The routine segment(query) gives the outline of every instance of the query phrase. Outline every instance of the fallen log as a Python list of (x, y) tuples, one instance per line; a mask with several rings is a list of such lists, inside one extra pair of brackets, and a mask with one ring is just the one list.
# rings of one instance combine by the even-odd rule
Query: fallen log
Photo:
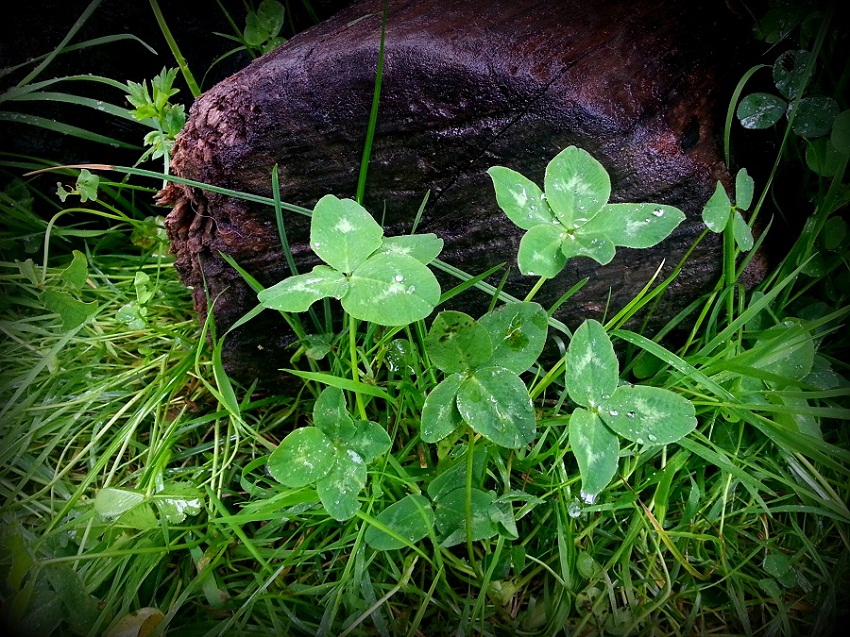
[[(408, 232), (425, 194), (431, 192), (417, 231), (437, 233), (446, 243), (441, 259), (474, 275), (502, 262), (513, 265), (521, 232), (499, 211), (486, 168), (505, 165), (541, 184), (546, 163), (568, 144), (584, 148), (602, 162), (612, 176), (612, 201), (649, 201), (679, 206), (688, 217), (665, 242), (649, 250), (622, 249), (605, 268), (586, 258), (572, 259), (560, 276), (546, 284), (535, 299), (547, 307), (579, 280), (590, 280), (555, 316), (573, 328), (585, 318), (609, 316), (634, 297), (663, 263), (669, 273), (704, 229), (699, 213), (718, 180), (729, 181), (718, 144), (719, 112), (728, 104), (716, 71), (727, 61), (733, 35), (721, 5), (710, 12), (685, 1), (529, 2), (448, 0), (391, 0), (387, 17), (383, 86), (364, 205), (385, 225), (388, 236)], [(176, 143), (170, 168), (175, 175), (235, 190), (270, 196), (272, 166), (279, 166), (281, 200), (310, 208), (325, 194), (354, 197), (373, 92), (380, 40), (382, 1), (361, 1), (296, 37), (206, 92), (192, 107), (188, 123)], [(228, 254), (266, 287), (290, 275), (281, 250), (273, 208), (204, 190), (172, 184), (163, 191), (161, 201), (174, 206), (166, 221), (180, 276), (193, 290), (196, 309), (203, 316), (214, 298), (213, 315), (220, 334), (258, 303), (254, 292), (220, 254)], [(278, 314), (267, 310), (228, 336), (223, 354), (226, 370), (245, 383), (258, 378), (273, 386), (283, 380), (277, 369), (289, 366), (293, 336)], [(664, 324), (716, 282), (722, 255), (716, 236), (709, 235), (699, 244), (650, 317), (650, 330)], [(309, 218), (287, 213), (286, 230), (299, 271), (304, 272), (318, 262), (308, 247)], [(513, 269), (505, 289), (522, 298), (535, 281)], [(470, 290), (459, 301), (466, 311), (485, 311), (489, 298)], [(443, 288), (457, 282), (443, 277)]]

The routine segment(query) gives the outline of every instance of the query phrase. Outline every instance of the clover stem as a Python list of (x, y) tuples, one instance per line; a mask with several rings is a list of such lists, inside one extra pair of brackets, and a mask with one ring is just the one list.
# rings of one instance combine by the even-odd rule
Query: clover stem
[(542, 275), (534, 285), (525, 298), (524, 301), (527, 302), (531, 301), (536, 294), (542, 286), (549, 278)]
[[(352, 378), (355, 382), (359, 382), (359, 371), (357, 359), (356, 336), (357, 328), (357, 321), (353, 316), (349, 314), (349, 346), (351, 369)], [(355, 399), (359, 413), (362, 420), (368, 420), (361, 393), (354, 391)]]
[[(723, 233), (724, 245), (723, 253), (724, 257), (724, 270), (725, 280), (727, 288), (732, 288), (736, 284), (735, 251), (735, 243), (733, 227), (733, 221), (731, 218), (726, 226)], [(727, 311), (730, 321), (734, 321), (734, 291), (730, 289), (727, 298)]]
[(470, 567), (475, 568), (474, 553), (472, 539), (472, 517), (473, 513), (472, 508), (472, 484), (474, 465), (474, 455), (475, 433), (471, 427), (467, 427), (469, 439), (467, 450), (467, 470), (465, 492), (466, 541)]

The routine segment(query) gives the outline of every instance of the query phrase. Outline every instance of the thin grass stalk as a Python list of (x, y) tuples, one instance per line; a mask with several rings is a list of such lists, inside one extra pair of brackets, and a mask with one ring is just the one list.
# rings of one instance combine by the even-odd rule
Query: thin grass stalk
[(45, 70), (52, 62), (55, 58), (73, 38), (80, 29), (101, 3), (101, 0), (92, 0), (59, 44), (51, 53), (47, 55), (41, 63), (21, 80), (16, 86), (21, 87), (27, 85)]
[(361, 161), (355, 200), (362, 205), (365, 192), (368, 169), (377, 121), (383, 73), (386, 26), (388, 6), (388, 0), (384, 0), (382, 15), (381, 30), (376, 76), (372, 102)]
[(163, 36), (168, 44), (174, 58), (194, 99), (197, 99), (202, 92), (189, 68), (186, 60), (181, 52), (177, 43), (163, 15), (159, 6), (158, 0), (149, 0), (150, 5)]

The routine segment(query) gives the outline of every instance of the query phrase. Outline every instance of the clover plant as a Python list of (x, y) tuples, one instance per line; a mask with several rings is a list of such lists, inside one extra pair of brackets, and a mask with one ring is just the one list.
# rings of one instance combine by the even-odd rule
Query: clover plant
[(518, 375), (535, 363), (545, 344), (548, 317), (540, 305), (529, 302), (506, 305), (485, 315), (478, 321), (463, 312), (445, 310), (436, 317), (425, 340), (425, 348), (433, 364), (448, 375), (428, 394), (423, 407), (420, 437), (426, 442), (435, 443), (448, 436), (464, 423), (493, 443), (510, 448), (519, 448), (533, 441), (536, 429), (535, 416), (528, 390)]
[(604, 265), (613, 259), (617, 247), (644, 248), (656, 245), (670, 234), (686, 217), (674, 206), (649, 203), (607, 203), (611, 193), (610, 177), (604, 167), (585, 150), (570, 145), (551, 160), (545, 171), (544, 190), (518, 172), (502, 166), (491, 167), (488, 171), (495, 188), (497, 203), (516, 225), (527, 231), (521, 240), (516, 263), (523, 274), (552, 278), (561, 271), (569, 258), (577, 256), (589, 257)]
[(750, 250), (754, 244), (753, 233), (740, 212), (747, 210), (752, 202), (754, 191), (754, 182), (745, 169), (741, 169), (736, 175), (735, 188), (735, 205), (732, 204), (721, 182), (717, 182), (715, 191), (706, 203), (702, 213), (702, 218), (705, 224), (712, 232), (721, 233), (728, 227), (731, 219), (731, 230), (738, 247), (744, 251)]
[(818, 419), (808, 412), (808, 400), (797, 393), (795, 383), (802, 383), (824, 390), (836, 390), (840, 383), (827, 360), (816, 353), (817, 349), (810, 322), (797, 318), (788, 318), (780, 323), (763, 329), (758, 329), (759, 325), (747, 326), (756, 337), (751, 347), (737, 354), (731, 361), (743, 371), (736, 383), (736, 392), (744, 402), (777, 405), (787, 410), (774, 416), (775, 420), (793, 431), (820, 439), (823, 437)]
[[(433, 533), (441, 546), (452, 547), (469, 539), (473, 541), (486, 539), (499, 534), (511, 540), (517, 540), (518, 534), (513, 503), (517, 501), (538, 504), (543, 501), (523, 492), (513, 491), (500, 495), (491, 490), (484, 490), (485, 471), (489, 453), (487, 446), (478, 446), (471, 451), (467, 449), (457, 458), (445, 458), (438, 465), (434, 476), (427, 486), (427, 496), (420, 494), (410, 494), (383, 510), (374, 520), (378, 523), (370, 526), (365, 535), (366, 542), (375, 549), (388, 550), (400, 548)], [(467, 519), (467, 505), (470, 513)]]
[[(457, 545), (468, 539), (475, 540), (487, 539), (498, 534), (510, 540), (519, 538), (516, 523), (517, 515), (513, 508), (514, 501), (540, 503), (539, 499), (519, 491), (511, 491), (498, 495), (494, 490), (485, 490), (486, 467), (490, 454), (489, 445), (480, 445), (471, 450), (467, 448), (464, 455), (457, 459), (444, 459), (438, 466), (439, 473), (428, 484), (427, 493), (434, 503), (435, 525), (440, 545), (446, 547)], [(469, 506), (469, 516), (467, 519), (467, 506)]]
[(269, 51), (283, 43), (285, 39), (279, 35), (284, 25), (285, 6), (276, 0), (262, 0), (256, 10), (249, 10), (246, 16), (245, 27), (242, 33), (243, 42), (248, 50), (254, 55), (260, 55)]
[(738, 105), (736, 114), (743, 127), (750, 129), (762, 129), (774, 126), (784, 115), (792, 122), (792, 130), (801, 137), (808, 139), (818, 138), (829, 134), (840, 109), (838, 103), (830, 97), (819, 95), (806, 95), (807, 84), (811, 76), (814, 63), (814, 57), (811, 52), (804, 50), (791, 50), (780, 54), (772, 68), (772, 75), (775, 87), (780, 95), (763, 92), (752, 93), (744, 97)]
[(287, 312), (304, 312), (317, 300), (330, 297), (340, 300), (344, 310), (352, 317), (385, 326), (407, 325), (428, 316), (439, 302), (440, 288), (435, 276), (427, 266), (440, 252), (444, 242), (432, 234), (383, 237), (383, 229), (363, 207), (353, 200), (328, 195), (317, 201), (311, 220), (310, 247), (328, 265), (317, 265), (310, 273), (292, 276), (258, 293), (259, 302), (265, 307)]
[(601, 324), (593, 320), (586, 320), (575, 332), (568, 348), (566, 363), (566, 385), (570, 398), (580, 406), (571, 415), (569, 423), (569, 442), (579, 466), (582, 482), (582, 497), (587, 502), (592, 502), (596, 496), (610, 481), (616, 471), (620, 448), (617, 436), (648, 447), (673, 443), (690, 433), (696, 427), (695, 408), (689, 400), (667, 389), (652, 386), (620, 385), (618, 363), (611, 341)]
[(355, 421), (348, 412), (343, 392), (335, 387), (327, 387), (315, 401), (313, 413), (313, 426), (300, 427), (288, 434), (268, 458), (268, 469), (273, 478), (288, 487), (297, 488), (315, 484), (319, 498), (329, 514), (337, 520), (345, 520), (354, 516), (360, 508), (358, 497), (367, 480), (367, 464), (388, 451), (391, 446), (390, 436), (378, 423), (366, 420)]
[(364, 539), (373, 548), (379, 550), (388, 550), (397, 549), (413, 543), (423, 538), (432, 530), (435, 517), (434, 512), (427, 498), (420, 494), (409, 494), (386, 508), (375, 517), (376, 524), (370, 525), (365, 534)]

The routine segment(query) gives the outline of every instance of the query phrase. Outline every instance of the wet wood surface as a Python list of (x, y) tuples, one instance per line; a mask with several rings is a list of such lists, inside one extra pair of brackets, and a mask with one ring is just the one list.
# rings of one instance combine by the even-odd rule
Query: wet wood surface
[[(615, 260), (604, 268), (584, 257), (571, 260), (561, 275), (545, 285), (535, 299), (546, 307), (585, 276), (590, 281), (556, 313), (571, 328), (585, 318), (610, 316), (635, 296), (663, 262), (668, 274), (704, 229), (699, 214), (718, 179), (728, 180), (718, 139), (728, 98), (720, 74), (734, 33), (724, 5), (692, 7), (689, 2), (596, 2), (424, 0), (389, 2), (383, 88), (364, 204), (392, 235), (407, 232), (426, 193), (430, 193), (418, 231), (436, 233), (446, 241), (442, 259), (474, 275), (502, 262), (512, 266), (522, 232), (499, 211), (486, 169), (493, 165), (509, 166), (541, 184), (547, 161), (569, 144), (582, 147), (599, 159), (612, 175), (612, 201), (651, 201), (679, 206), (689, 217), (666, 242), (648, 250), (619, 249)], [(354, 197), (373, 93), (381, 29), (381, 2), (360, 2), (296, 37), (208, 91), (196, 103), (175, 148), (171, 166), (174, 174), (214, 185), (270, 196), (272, 166), (279, 165), (281, 200), (311, 208), (323, 194)], [(163, 193), (163, 202), (174, 206), (166, 221), (181, 278), (194, 289), (195, 307), (203, 317), (210, 297), (219, 335), (256, 304), (256, 295), (219, 254), (227, 253), (267, 287), (287, 276), (272, 208), (174, 184)], [(291, 334), (278, 314), (267, 311), (227, 337), (224, 354), (226, 369), (241, 381), (283, 382), (276, 369), (289, 366)], [(716, 237), (708, 235), (693, 252), (680, 276), (664, 294), (648, 324), (657, 329), (714, 284), (720, 271), (721, 254)], [(286, 228), (298, 267), (303, 272), (317, 262), (308, 245), (309, 218), (286, 213)], [(473, 290), (456, 299), (455, 305), (472, 313), (485, 311), (489, 298)], [(513, 269), (505, 289), (522, 298), (535, 281)], [(442, 276), (444, 290), (457, 282)]]

